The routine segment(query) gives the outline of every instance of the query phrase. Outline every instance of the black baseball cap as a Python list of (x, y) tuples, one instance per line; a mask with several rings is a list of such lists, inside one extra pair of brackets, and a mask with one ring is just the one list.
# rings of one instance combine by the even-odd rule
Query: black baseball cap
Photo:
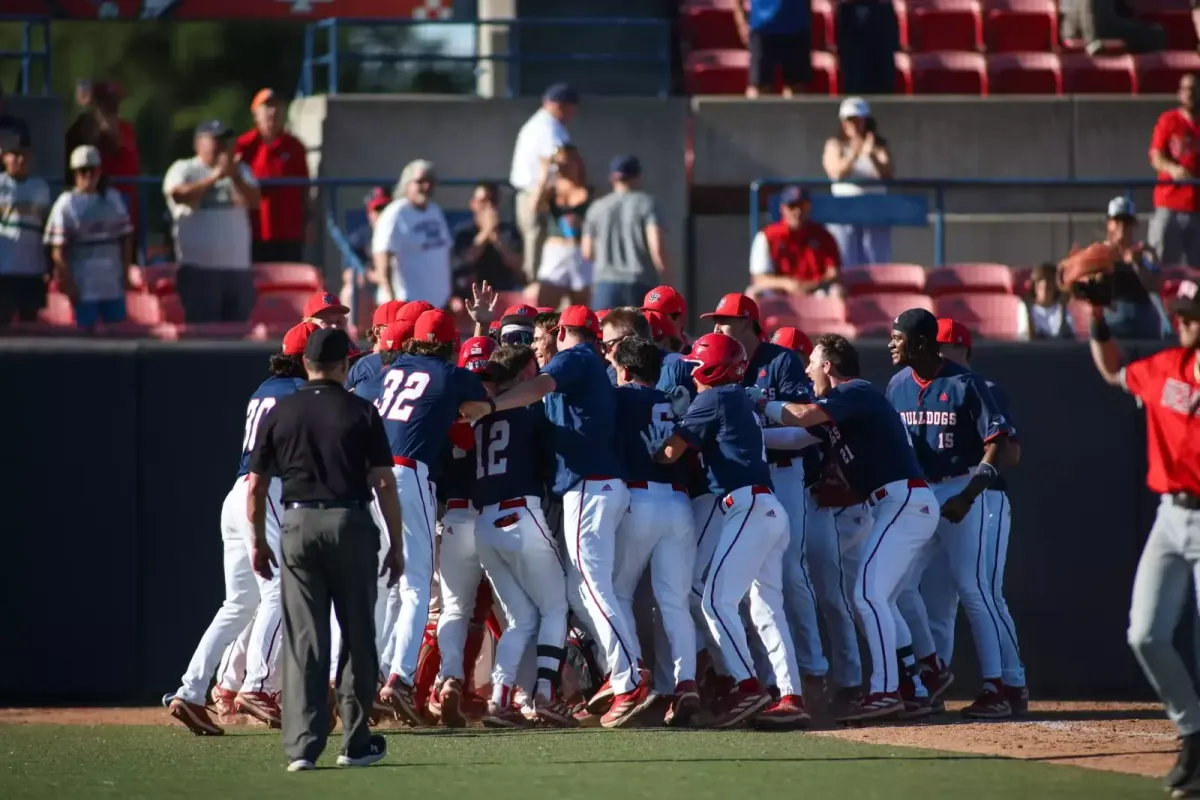
[(233, 135), (233, 131), (218, 119), (213, 119), (202, 122), (195, 127), (195, 136), (207, 135), (219, 139), (225, 138)]
[(580, 97), (578, 91), (572, 86), (565, 82), (557, 82), (548, 87), (543, 96), (544, 101), (564, 104), (569, 105), (578, 105), (580, 101)]
[(308, 361), (315, 364), (330, 364), (339, 362), (348, 358), (351, 352), (352, 344), (348, 335), (344, 330), (336, 328), (324, 328), (312, 332), (309, 336), (304, 353), (304, 358)]
[(641, 175), (641, 165), (639, 160), (636, 156), (630, 155), (618, 155), (611, 160), (609, 170), (612, 175), (625, 179), (635, 178)]
[(893, 330), (905, 334), (909, 341), (913, 341), (918, 338), (923, 337), (931, 344), (937, 341), (938, 333), (938, 323), (936, 317), (926, 309), (920, 308), (912, 308), (901, 313), (894, 321)]

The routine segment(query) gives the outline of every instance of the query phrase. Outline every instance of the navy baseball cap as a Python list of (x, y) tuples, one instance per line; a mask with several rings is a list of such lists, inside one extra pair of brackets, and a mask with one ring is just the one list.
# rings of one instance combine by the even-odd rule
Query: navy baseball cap
[(195, 127), (195, 136), (207, 135), (217, 138), (223, 138), (232, 135), (232, 131), (224, 123), (219, 120), (214, 119), (202, 122)]
[(347, 359), (351, 352), (351, 341), (348, 335), (344, 330), (337, 328), (324, 328), (310, 332), (304, 351), (304, 358), (314, 364), (331, 364)]
[(641, 167), (639, 159), (635, 156), (631, 155), (618, 155), (611, 160), (609, 169), (610, 174), (624, 178), (635, 178), (641, 175)]
[(548, 87), (543, 96), (543, 101), (558, 103), (576, 105), (580, 103), (580, 97), (576, 89), (566, 82), (557, 82)]
[(796, 186), (789, 186), (784, 189), (780, 196), (780, 201), (782, 205), (792, 205), (804, 202), (809, 202), (811, 198), (809, 193), (806, 189)]

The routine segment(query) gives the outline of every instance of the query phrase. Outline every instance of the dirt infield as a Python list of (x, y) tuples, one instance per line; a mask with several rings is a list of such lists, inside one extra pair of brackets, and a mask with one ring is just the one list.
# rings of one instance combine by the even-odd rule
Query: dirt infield
[[(981, 723), (962, 720), (955, 711), (963, 704), (950, 703), (951, 713), (927, 722), (813, 731), (811, 735), (829, 736), (864, 743), (913, 747), (981, 754), (1072, 765), (1109, 771), (1151, 776), (1164, 775), (1174, 762), (1176, 747), (1174, 727), (1164, 718), (1161, 706), (1147, 704), (1033, 702), (1028, 719)], [(118, 725), (176, 725), (165, 709), (156, 708), (80, 708), (0, 709), (0, 724), (53, 724), (87, 726)]]

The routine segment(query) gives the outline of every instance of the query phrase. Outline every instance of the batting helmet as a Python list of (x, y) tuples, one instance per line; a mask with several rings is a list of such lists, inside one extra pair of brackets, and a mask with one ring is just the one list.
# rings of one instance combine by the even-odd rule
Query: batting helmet
[(476, 373), (484, 371), (491, 355), (497, 348), (497, 344), (492, 338), (478, 336), (467, 339), (463, 344), (460, 350), (458, 360), (458, 366)]
[(740, 382), (747, 368), (747, 358), (744, 348), (735, 338), (719, 333), (710, 333), (701, 337), (694, 342), (687, 361), (696, 364), (691, 373), (696, 383), (708, 386), (714, 386)]

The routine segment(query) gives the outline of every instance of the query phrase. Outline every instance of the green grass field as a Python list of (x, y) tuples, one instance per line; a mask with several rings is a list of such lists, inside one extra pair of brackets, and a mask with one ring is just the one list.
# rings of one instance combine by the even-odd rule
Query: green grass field
[(416, 798), (420, 800), (479, 797), (489, 800), (609, 800), (620, 798), (755, 800), (759, 798), (874, 798), (932, 800), (936, 798), (1038, 800), (1045, 798), (1116, 799), (1163, 798), (1160, 783), (1151, 779), (1064, 766), (975, 755), (867, 745), (798, 733), (622, 731), (386, 731), (390, 754), (378, 766), (343, 770), (332, 766), (341, 737), (333, 738), (317, 772), (286, 774), (277, 731), (242, 729), (220, 738), (196, 738), (179, 729), (143, 726), (0, 725), (0, 798), (122, 798), (161, 798), (168, 800), (241, 798), (304, 800), (308, 798)]

